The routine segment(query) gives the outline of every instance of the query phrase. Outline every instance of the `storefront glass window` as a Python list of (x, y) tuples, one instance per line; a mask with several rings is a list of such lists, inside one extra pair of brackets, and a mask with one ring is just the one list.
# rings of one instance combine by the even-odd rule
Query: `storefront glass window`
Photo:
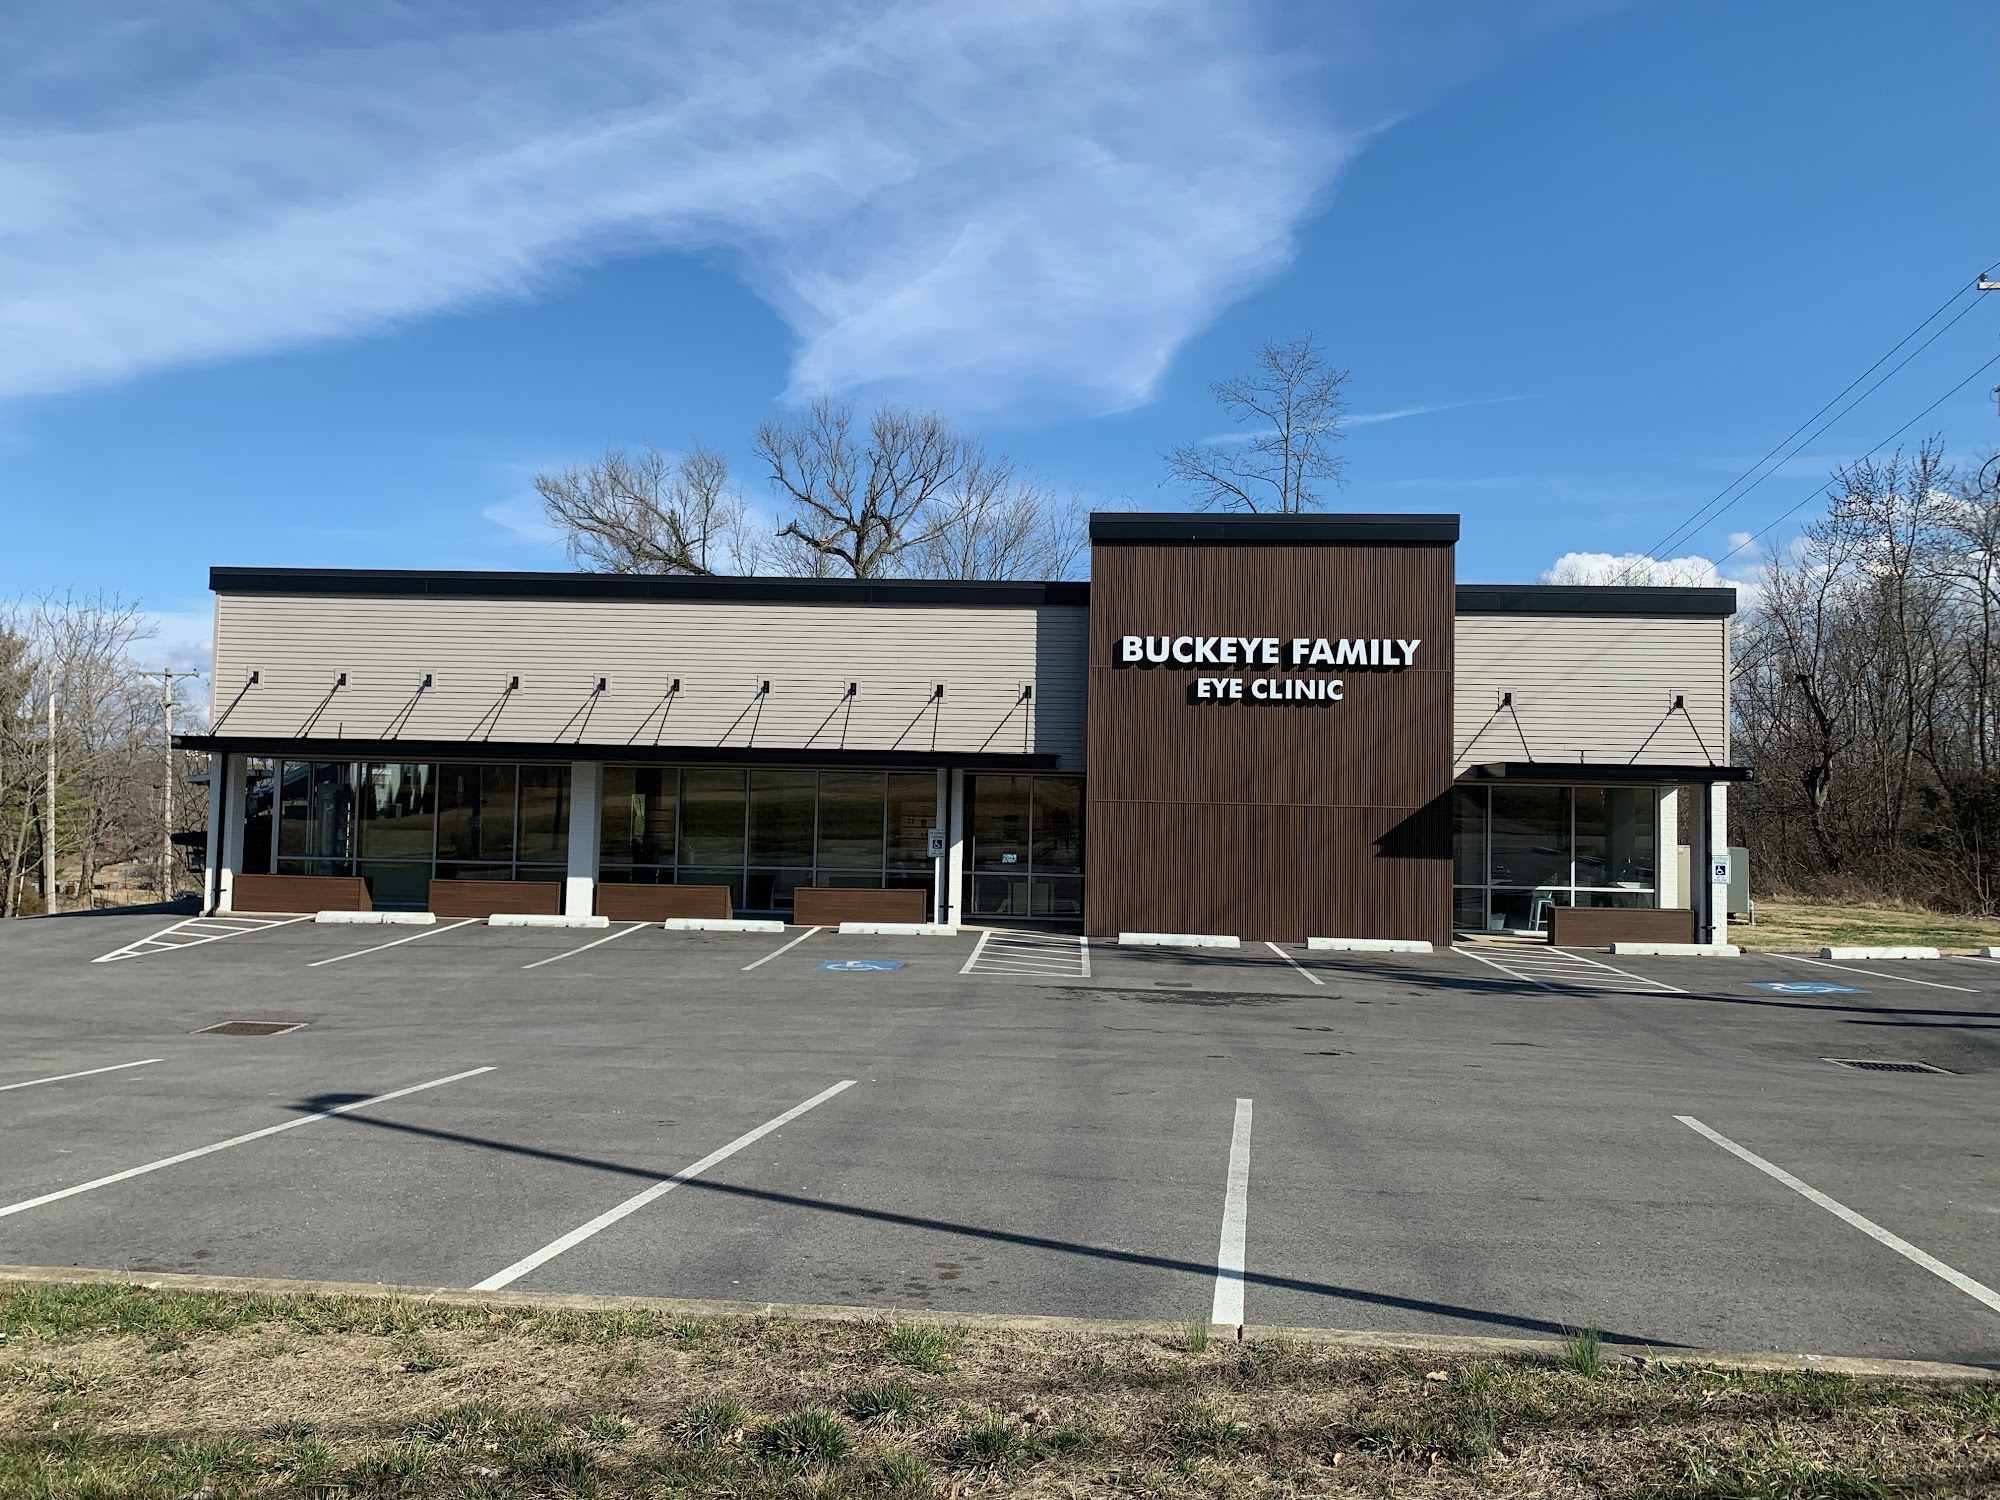
[(251, 757), (246, 768), (246, 812), (244, 830), (243, 867), (247, 872), (268, 873), (274, 871), (276, 808), (279, 766), (275, 761)]
[[(931, 773), (898, 773), (888, 776), (888, 866), (893, 871), (921, 874), (923, 884), (929, 883), (932, 864), (928, 851), (928, 834), (931, 827), (938, 826), (938, 777)], [(892, 880), (890, 884), (907, 884), (902, 880)]]
[(823, 869), (876, 872), (883, 867), (887, 778), (881, 773), (822, 773), (818, 780), (817, 865)]
[(445, 764), (439, 768), (439, 807), (438, 858), (448, 860), (513, 860), (514, 840), (517, 767), (510, 765)]
[(679, 772), (672, 768), (607, 766), (605, 770), (601, 823), (600, 861), (606, 865), (671, 865), (675, 860), (679, 794)]
[(742, 869), (745, 849), (745, 773), (741, 771), (691, 769), (682, 773), (680, 860), (684, 863)]
[[(352, 772), (351, 762), (283, 762), (279, 815), (279, 859), (310, 858), (322, 864), (328, 861), (343, 862), (352, 856)], [(343, 868), (320, 873), (348, 873)]]
[(1036, 875), (1060, 872), (1082, 872), (1082, 785), (1079, 781), (1039, 777), (1033, 780), (1032, 835), (1032, 864)]
[(563, 862), (567, 856), (568, 844), (570, 769), (567, 765), (533, 765), (521, 767), (519, 779), (518, 828), (518, 859), (523, 862)]
[(1452, 793), (1454, 866), (1453, 878), (1455, 886), (1484, 885), (1486, 881), (1486, 831), (1487, 787), (1455, 787)]
[(367, 763), (360, 767), (357, 818), (360, 856), (365, 859), (420, 860), (428, 864), (434, 856), (436, 810), (433, 766), (427, 764)]
[(1656, 846), (1658, 789), (1649, 787), (1492, 786), (1461, 786), (1453, 790), (1454, 869), (1454, 925), (1461, 930), (1545, 930), (1551, 908), (1566, 905), (1651, 907), (1658, 902)]
[(967, 778), (965, 815), (973, 847), (968, 863), (975, 870), (1017, 871), (1024, 876), (1027, 872), (1032, 778), (1023, 776), (980, 776)]
[(750, 773), (749, 802), (749, 864), (756, 866), (811, 866), (814, 856), (814, 827), (815, 773), (809, 772), (777, 771), (754, 771)]
[(1490, 879), (1494, 885), (1517, 887), (1569, 886), (1571, 858), (1570, 789), (1566, 787), (1528, 786), (1491, 788)]
[(1575, 793), (1576, 846), (1576, 886), (1626, 890), (1652, 890), (1655, 884), (1656, 791), (1652, 788), (1578, 788)]
[(966, 821), (971, 843), (964, 899), (968, 916), (1076, 921), (1082, 916), (1082, 783), (1079, 779), (1014, 776), (969, 776), (966, 780)]

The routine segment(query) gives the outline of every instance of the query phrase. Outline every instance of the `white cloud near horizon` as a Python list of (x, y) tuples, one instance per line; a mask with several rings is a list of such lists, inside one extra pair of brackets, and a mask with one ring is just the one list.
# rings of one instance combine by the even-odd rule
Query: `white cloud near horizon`
[(1571, 552), (1561, 555), (1536, 581), (1543, 584), (1602, 586), (1734, 587), (1738, 592), (1740, 609), (1752, 607), (1760, 593), (1761, 559), (1747, 554), (1748, 534), (1739, 532), (1729, 535), (1729, 548), (1720, 560), (1694, 554), (1660, 560), (1640, 553)]
[(1264, 0), (1017, 0), (976, 7), (949, 0), (747, 0), (730, 6), (518, 0), (409, 6), (397, 0), (190, 0), (176, 8), (106, 0), (25, 12), (0, 63), (0, 400), (72, 390), (175, 367), (354, 336), (490, 299), (532, 296), (559, 276), (614, 255), (665, 249), (711, 256), (734, 270), (788, 322), (797, 339), (791, 395), (882, 386), (976, 407), (1049, 392), (1074, 407), (1113, 410), (1145, 400), (1180, 344), (1233, 298), (1289, 263), (1300, 226), (1368, 136), (1534, 32), (1610, 0), (1531, 0), (1495, 18), (1472, 0), (1344, 0), (1276, 22)]

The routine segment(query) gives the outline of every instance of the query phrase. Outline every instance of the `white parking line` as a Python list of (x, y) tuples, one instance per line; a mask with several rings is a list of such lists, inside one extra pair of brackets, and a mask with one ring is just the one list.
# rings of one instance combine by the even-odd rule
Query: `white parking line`
[(1059, 978), (1088, 978), (1090, 971), (1087, 940), (1056, 933), (986, 929), (959, 973), (972, 976), (995, 975)]
[(1818, 967), (1834, 969), (1864, 975), (1872, 978), (1947, 990), (1969, 994), (1979, 994), (1977, 990), (1959, 986), (1912, 978), (1899, 973), (1892, 974), (1788, 954), (1771, 954), (1766, 956), (1781, 958)]
[(1242, 1097), (1236, 1101), (1234, 1122), (1228, 1163), (1226, 1193), (1217, 1261), (1217, 1274), (1209, 1322), (1215, 1324), (1239, 1327), (1244, 1323), (1244, 1277), (1246, 1257), (1249, 1157), (1252, 1120), (1252, 1100)]
[(309, 963), (306, 967), (318, 967), (385, 950), (477, 922), (482, 919), (471, 918), (429, 928), (415, 934), (366, 948)]
[(693, 1164), (651, 1186), (476, 1285), (471, 1289), (484, 1291), (501, 1289), (645, 1206), (852, 1086), (857, 1080), (843, 1080), (750, 1131)]
[(163, 1059), (154, 1058), (123, 1063), (15, 1083), (0, 1085), (0, 1092), (25, 1088), (50, 1083), (95, 1075), (158, 1063)]
[(202, 1147), (180, 1153), (71, 1187), (0, 1207), (0, 1217), (5, 1217), (68, 1198), (322, 1120), (482, 1074), (494, 1070), (492, 1066), (483, 1066), (442, 1078), (392, 1091), (299, 1117)]
[(1901, 1255), (1995, 1311), (2000, 1313), (2000, 1293), (1969, 1277), (1819, 1191), (1779, 1167), (1743, 1147), (1692, 1116), (1674, 1116), (1681, 1123)]
[(154, 953), (172, 951), (307, 920), (305, 916), (274, 918), (223, 916), (185, 919), (91, 960), (92, 963), (107, 963)]
[(1276, 942), (1267, 942), (1267, 947), (1316, 986), (1323, 987), (1323, 981), (1317, 976), (1300, 964), (1280, 947)]
[(540, 967), (608, 943), (651, 924), (638, 922), (614, 931), (608, 935), (555, 955), (523, 965), (524, 970)]
[(1454, 944), (1452, 951), (1486, 965), (1513, 978), (1547, 990), (1631, 992), (1628, 984), (1616, 984), (1599, 977), (1605, 974), (1646, 988), (1641, 993), (1685, 994), (1681, 989), (1625, 971), (1564, 949), (1508, 950), (1506, 962), (1475, 951), (1470, 945)]
[(744, 966), (742, 971), (746, 972), (754, 969), (780, 956), (823, 929), (817, 925), (809, 928), (797, 938), (790, 940), (771, 953)]

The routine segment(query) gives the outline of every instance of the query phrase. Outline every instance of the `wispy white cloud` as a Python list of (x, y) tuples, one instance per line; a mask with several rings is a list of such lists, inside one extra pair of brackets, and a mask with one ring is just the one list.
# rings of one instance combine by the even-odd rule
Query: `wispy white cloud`
[(1515, 395), (1425, 404), (1383, 411), (1347, 414), (1343, 420), (1348, 426), (1364, 426), (1400, 420), (1410, 417), (1465, 408), (1538, 399), (1534, 394)]
[(885, 385), (978, 405), (1036, 388), (1103, 409), (1144, 400), (1178, 345), (1237, 293), (1286, 264), (1300, 223), (1369, 133), (1533, 32), (1604, 0), (1523, 0), (1498, 19), (1473, 0), (1343, 0), (1280, 21), (1257, 0), (823, 0), (748, 0), (727, 6), (558, 0), (296, 0), (277, 8), (244, 0), (109, 1), (33, 8), (13, 19), (0, 70), (0, 398), (53, 392), (173, 366), (357, 334), (480, 299), (531, 294), (552, 276), (610, 254), (665, 247), (720, 257), (783, 313), (797, 334), (794, 392)]

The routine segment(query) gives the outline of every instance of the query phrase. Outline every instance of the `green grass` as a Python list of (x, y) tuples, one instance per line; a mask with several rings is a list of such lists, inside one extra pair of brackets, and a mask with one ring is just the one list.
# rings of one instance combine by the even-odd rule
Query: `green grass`
[(2000, 1386), (1920, 1384), (1629, 1362), (1606, 1356), (1592, 1329), (1572, 1335), (1558, 1361), (1336, 1351), (1285, 1338), (1192, 1347), (1177, 1329), (1143, 1338), (716, 1316), (700, 1322), (645, 1314), (444, 1306), (353, 1298), (236, 1298), (116, 1287), (0, 1288), (0, 1497), (9, 1500), (361, 1500), (398, 1496), (467, 1500), (922, 1500), (1000, 1496), (1468, 1495), (1517, 1489), (1620, 1500), (1868, 1500), (2000, 1491)]
[(921, 1417), (932, 1405), (929, 1398), (900, 1378), (861, 1387), (849, 1393), (843, 1401), (843, 1409), (850, 1418), (859, 1422), (890, 1420), (908, 1421)]
[(1563, 1363), (1566, 1368), (1588, 1379), (1596, 1379), (1603, 1370), (1604, 1364), (1599, 1330), (1595, 1326), (1588, 1325), (1569, 1334), (1564, 1343)]
[(818, 1407), (809, 1407), (760, 1425), (751, 1434), (755, 1450), (766, 1459), (795, 1468), (836, 1464), (853, 1446), (851, 1434), (845, 1424), (831, 1412)]
[(1182, 1346), (1189, 1352), (1198, 1354), (1206, 1351), (1210, 1341), (1209, 1325), (1204, 1320), (1192, 1320), (1184, 1325), (1182, 1332)]
[(940, 1373), (949, 1367), (963, 1342), (962, 1330), (935, 1325), (914, 1325), (899, 1325), (892, 1329), (888, 1342), (889, 1354), (898, 1364), (929, 1373)]

